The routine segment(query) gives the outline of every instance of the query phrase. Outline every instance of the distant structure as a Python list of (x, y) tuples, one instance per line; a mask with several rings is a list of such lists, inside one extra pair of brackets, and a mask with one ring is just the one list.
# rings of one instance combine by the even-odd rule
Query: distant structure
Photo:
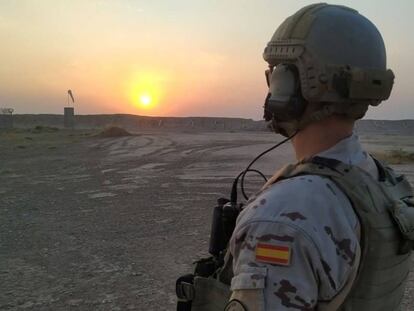
[(0, 108), (0, 129), (8, 129), (13, 128), (13, 115), (14, 109), (10, 108)]
[(74, 107), (64, 107), (64, 127), (67, 128), (73, 129), (75, 125), (74, 118)]
[[(64, 107), (64, 127), (67, 128), (73, 129), (75, 125), (74, 112), (74, 107), (73, 105), (75, 101), (74, 98), (72, 91), (69, 89), (67, 92), (67, 107)], [(70, 102), (72, 102), (72, 107), (70, 107)]]

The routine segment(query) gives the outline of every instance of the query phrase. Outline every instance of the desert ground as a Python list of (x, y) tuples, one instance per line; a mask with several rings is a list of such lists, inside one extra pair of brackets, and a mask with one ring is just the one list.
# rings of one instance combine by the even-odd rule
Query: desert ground
[[(283, 138), (272, 133), (262, 132), (142, 131), (132, 136), (109, 138), (98, 137), (95, 130), (57, 130), (42, 128), (36, 130), (3, 130), (0, 136), (0, 310), (175, 310), (175, 280), (179, 275), (192, 271), (192, 261), (207, 254), (210, 219), (217, 197), (228, 197), (233, 179), (257, 154)], [(380, 153), (399, 148), (414, 152), (414, 136), (361, 134), (361, 140), (368, 151)], [(263, 157), (255, 166), (269, 176), (283, 164), (294, 160), (291, 146), (287, 144)], [(414, 310), (414, 273), (410, 273), (403, 310)], [(395, 164), (395, 169), (406, 174), (414, 186), (414, 164)], [(258, 189), (258, 180), (253, 177), (249, 190)]]

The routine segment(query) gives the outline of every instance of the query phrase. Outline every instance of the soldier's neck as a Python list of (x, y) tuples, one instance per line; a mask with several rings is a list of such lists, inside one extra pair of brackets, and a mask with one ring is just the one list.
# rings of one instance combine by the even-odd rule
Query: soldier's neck
[(294, 148), (297, 160), (299, 161), (313, 156), (332, 147), (343, 139), (352, 135), (353, 131), (353, 122), (334, 119), (329, 119), (323, 121), (311, 124), (304, 129), (298, 132), (296, 136), (292, 140), (292, 144)]

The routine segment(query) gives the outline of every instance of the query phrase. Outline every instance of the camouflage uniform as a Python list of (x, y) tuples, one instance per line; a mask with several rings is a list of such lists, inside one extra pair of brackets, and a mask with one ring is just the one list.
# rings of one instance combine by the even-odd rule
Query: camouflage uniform
[[(230, 251), (233, 257), (234, 276), (231, 283), (232, 299), (238, 299), (247, 306), (249, 310), (313, 310), (336, 297), (352, 281), (358, 267), (360, 252), (359, 238), (360, 224), (350, 202), (343, 192), (329, 179), (314, 175), (304, 175), (280, 181), (268, 187), (251, 200), (238, 218), (237, 225), (230, 243)], [(376, 178), (378, 173), (373, 159), (361, 148), (357, 136), (352, 135), (329, 149), (318, 154), (321, 157), (335, 159), (345, 163), (358, 166)], [(270, 253), (269, 258), (260, 256), (260, 250), (263, 246), (273, 249), (281, 249), (283, 253)], [(278, 262), (278, 256), (284, 256), (285, 261)]]

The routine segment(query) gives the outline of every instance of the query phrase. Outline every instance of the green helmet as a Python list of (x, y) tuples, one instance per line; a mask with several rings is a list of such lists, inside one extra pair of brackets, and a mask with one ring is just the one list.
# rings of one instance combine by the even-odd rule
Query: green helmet
[(270, 67), (266, 72), (269, 90), (265, 105), (265, 120), (273, 120), (275, 131), (285, 134), (303, 128), (308, 124), (334, 114), (344, 115), (353, 119), (358, 119), (363, 117), (369, 105), (375, 106), (390, 96), (394, 79), (394, 73), (386, 67), (386, 52), (382, 37), (375, 25), (355, 10), (340, 5), (314, 4), (305, 7), (286, 19), (278, 28), (264, 50), (263, 57)]

